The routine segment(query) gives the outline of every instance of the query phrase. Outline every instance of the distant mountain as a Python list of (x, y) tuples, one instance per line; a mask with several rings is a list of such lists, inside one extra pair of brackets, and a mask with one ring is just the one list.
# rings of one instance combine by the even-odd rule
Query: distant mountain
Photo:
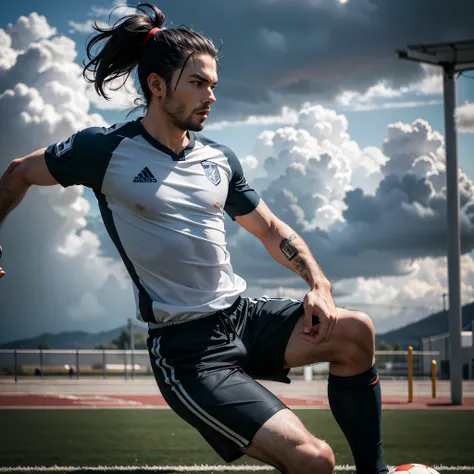
[[(415, 349), (420, 349), (421, 345), (421, 339), (424, 337), (433, 336), (449, 332), (448, 311), (443, 311), (432, 315), (423, 319), (400, 328), (376, 335), (377, 340), (382, 340), (388, 343), (400, 342), (404, 349), (411, 345)], [(471, 325), (474, 320), (474, 302), (462, 307), (462, 327), (466, 330), (471, 330)]]
[[(90, 333), (82, 331), (64, 332), (57, 334), (46, 333), (34, 338), (14, 341), (0, 345), (0, 349), (37, 349), (39, 345), (47, 343), (51, 345), (53, 349), (92, 349), (99, 344), (105, 344), (109, 343), (120, 335), (123, 330), (128, 328), (126, 325), (109, 331), (97, 333)], [(404, 349), (411, 345), (415, 349), (419, 349), (421, 345), (421, 338), (429, 336), (433, 336), (449, 332), (448, 319), (448, 315), (446, 311), (442, 311), (415, 322), (403, 327), (380, 334), (376, 334), (376, 340), (382, 341), (392, 344), (398, 341)], [(474, 303), (470, 303), (462, 308), (462, 327), (470, 330), (472, 321), (474, 321)], [(147, 328), (144, 326), (134, 326), (135, 332), (140, 333), (147, 334)]]
[[(53, 349), (93, 349), (99, 344), (105, 344), (109, 343), (120, 335), (123, 330), (128, 329), (128, 326), (123, 326), (112, 330), (98, 333), (90, 333), (83, 331), (76, 331), (62, 332), (57, 334), (47, 333), (42, 334), (34, 338), (21, 340), (17, 340), (0, 345), (0, 349), (38, 349), (39, 344), (50, 344)], [(148, 328), (133, 326), (136, 333), (142, 332), (146, 334)]]

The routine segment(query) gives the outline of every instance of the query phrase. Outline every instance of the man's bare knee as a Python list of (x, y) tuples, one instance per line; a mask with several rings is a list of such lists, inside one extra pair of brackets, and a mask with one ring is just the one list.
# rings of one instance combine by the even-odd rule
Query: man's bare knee
[(289, 410), (281, 410), (274, 415), (261, 427), (248, 447), (241, 449), (245, 454), (272, 465), (286, 474), (332, 474), (335, 466), (334, 454), (327, 443), (312, 436), (294, 413)]
[(273, 453), (254, 450), (243, 450), (247, 454), (270, 464), (286, 474), (333, 474), (335, 466), (335, 460), (333, 452), (329, 445), (325, 442), (310, 436), (307, 441), (292, 446), (288, 446), (284, 449), (275, 450)]
[(333, 452), (329, 445), (325, 442), (315, 438), (312, 438), (305, 443), (295, 447), (296, 455), (292, 460), (291, 465), (287, 466), (288, 470), (287, 472), (291, 474), (312, 474), (316, 473), (321, 474), (333, 474), (335, 466), (335, 460)]

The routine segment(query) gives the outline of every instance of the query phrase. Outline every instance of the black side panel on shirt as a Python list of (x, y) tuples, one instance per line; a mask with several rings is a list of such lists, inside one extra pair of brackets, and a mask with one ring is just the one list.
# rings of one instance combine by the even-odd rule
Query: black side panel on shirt
[(101, 193), (102, 183), (110, 161), (116, 149), (125, 138), (133, 138), (141, 133), (141, 125), (136, 121), (132, 121), (106, 128), (95, 127), (86, 129), (73, 135), (65, 141), (50, 146), (45, 153), (46, 163), (51, 174), (63, 187), (80, 184), (94, 189), (103, 221), (109, 235), (116, 247), (134, 283), (139, 291), (139, 310), (144, 321), (153, 321), (154, 317), (152, 309), (152, 299), (146, 290), (140, 282), (137, 272), (125, 251), (117, 231), (112, 213), (109, 208), (105, 195)]
[(115, 224), (112, 213), (109, 208), (106, 198), (102, 193), (95, 191), (96, 198), (97, 198), (102, 218), (105, 226), (110, 237), (114, 243), (121, 257), (124, 264), (127, 269), (132, 280), (139, 291), (139, 308), (142, 319), (146, 322), (155, 321), (152, 306), (152, 298), (141, 283), (139, 277), (120, 240)]
[(243, 216), (253, 211), (258, 205), (260, 201), (260, 196), (254, 189), (250, 187), (245, 177), (241, 163), (235, 153), (227, 147), (219, 144), (197, 133), (197, 140), (206, 145), (215, 148), (222, 152), (227, 158), (232, 171), (232, 175), (229, 187), (228, 194), (224, 209), (233, 220), (238, 216)]
[(49, 146), (45, 152), (46, 164), (52, 176), (64, 187), (75, 185), (82, 185), (100, 190), (104, 176), (113, 153), (123, 139), (137, 136), (140, 132), (136, 122), (128, 122), (121, 124), (116, 124), (109, 128), (99, 127), (93, 127), (85, 129), (74, 134), (66, 140)]

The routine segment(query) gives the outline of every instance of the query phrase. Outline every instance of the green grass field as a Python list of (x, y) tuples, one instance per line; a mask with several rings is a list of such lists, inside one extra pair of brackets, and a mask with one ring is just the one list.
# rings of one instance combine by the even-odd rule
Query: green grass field
[[(118, 409), (96, 410), (41, 409), (37, 410), (0, 410), (0, 463), (3, 472), (20, 472), (11, 468), (21, 466), (152, 466), (182, 465), (191, 466), (196, 464), (219, 465), (225, 464), (195, 431), (169, 410), (124, 410)], [(391, 466), (412, 462), (451, 467), (474, 465), (474, 411), (386, 410), (382, 413), (384, 417), (384, 442), (386, 459)], [(328, 441), (335, 453), (337, 465), (352, 465), (353, 461), (345, 441), (330, 412), (326, 410), (294, 410), (313, 434)], [(261, 465), (262, 464), (245, 456), (235, 464)], [(458, 473), (473, 473), (473, 470), (457, 470)], [(133, 472), (148, 472), (144, 468)]]

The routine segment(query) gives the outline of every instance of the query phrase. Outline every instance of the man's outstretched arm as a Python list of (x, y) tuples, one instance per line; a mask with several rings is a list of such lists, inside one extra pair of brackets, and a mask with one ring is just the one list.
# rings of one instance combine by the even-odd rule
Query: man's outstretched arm
[(51, 175), (46, 165), (44, 154), (45, 149), (41, 149), (25, 157), (14, 160), (10, 163), (0, 180), (0, 226), (9, 212), (19, 204), (28, 190), (32, 185), (49, 186), (59, 184)]
[[(7, 216), (21, 201), (30, 187), (34, 185), (48, 186), (57, 184), (57, 181), (53, 178), (49, 172), (45, 162), (44, 153), (45, 149), (41, 149), (26, 157), (14, 160), (10, 163), (0, 180), (0, 227)], [(5, 272), (0, 268), (0, 278), (4, 276)]]
[(310, 291), (305, 298), (305, 332), (310, 332), (312, 325), (312, 314), (318, 316), (321, 324), (318, 335), (311, 341), (316, 343), (329, 339), (337, 321), (337, 313), (331, 292), (331, 284), (314, 257), (304, 240), (289, 226), (276, 217), (261, 199), (257, 208), (249, 214), (242, 216), (238, 216), (234, 219), (243, 227), (258, 238), (276, 261), (299, 274), (310, 287)]

